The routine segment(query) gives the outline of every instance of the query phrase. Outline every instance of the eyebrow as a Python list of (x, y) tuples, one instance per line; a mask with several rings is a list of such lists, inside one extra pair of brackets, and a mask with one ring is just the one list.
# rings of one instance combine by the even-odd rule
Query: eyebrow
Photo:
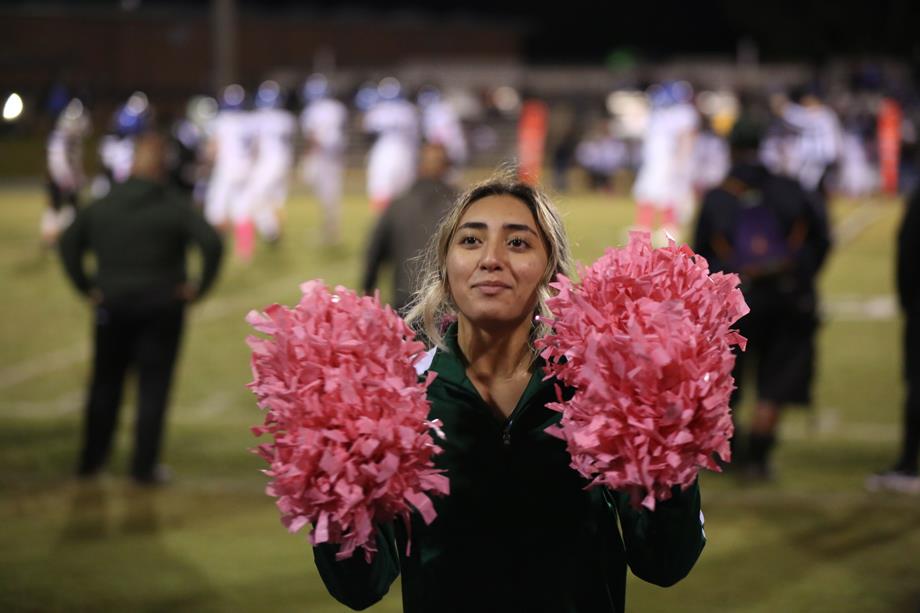
[[(507, 230), (516, 231), (526, 231), (538, 236), (537, 232), (527, 224), (505, 223), (502, 227)], [(485, 222), (477, 222), (473, 221), (464, 223), (459, 226), (457, 230), (468, 228), (478, 230), (485, 230), (489, 228)]]

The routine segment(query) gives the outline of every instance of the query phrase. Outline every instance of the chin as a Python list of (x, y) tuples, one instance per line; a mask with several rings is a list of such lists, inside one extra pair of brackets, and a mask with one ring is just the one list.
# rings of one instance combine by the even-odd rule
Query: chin
[(520, 325), (522, 321), (529, 318), (527, 314), (518, 312), (512, 313), (490, 310), (484, 310), (472, 313), (465, 317), (470, 324), (478, 328), (487, 329), (513, 329)]

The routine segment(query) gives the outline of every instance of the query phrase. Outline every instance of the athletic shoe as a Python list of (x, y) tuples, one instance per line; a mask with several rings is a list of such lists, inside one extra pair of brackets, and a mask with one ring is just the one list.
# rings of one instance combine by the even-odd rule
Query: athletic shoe
[(912, 495), (920, 495), (920, 476), (915, 472), (909, 472), (901, 470), (889, 470), (871, 475), (866, 480), (866, 489), (871, 492), (887, 491)]

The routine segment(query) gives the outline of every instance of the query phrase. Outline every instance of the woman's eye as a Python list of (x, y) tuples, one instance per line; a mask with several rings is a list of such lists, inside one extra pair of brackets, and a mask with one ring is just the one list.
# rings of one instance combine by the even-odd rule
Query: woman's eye
[(526, 240), (518, 237), (514, 237), (509, 240), (509, 245), (515, 248), (523, 248), (529, 246)]
[(477, 241), (476, 237), (469, 235), (465, 236), (462, 236), (459, 241), (459, 245), (475, 245)]

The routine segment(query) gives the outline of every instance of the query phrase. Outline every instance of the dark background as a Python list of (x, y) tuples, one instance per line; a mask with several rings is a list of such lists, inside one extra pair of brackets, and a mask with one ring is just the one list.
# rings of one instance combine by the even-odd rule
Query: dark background
[[(632, 1), (498, 3), (479, 0), (436, 2), (365, 2), (273, 0), (237, 0), (240, 12), (340, 19), (461, 21), (513, 25), (523, 30), (523, 57), (530, 62), (568, 61), (577, 62), (602, 62), (611, 50), (629, 48), (651, 59), (677, 53), (734, 54), (739, 40), (748, 39), (756, 45), (763, 61), (809, 60), (822, 61), (832, 56), (866, 54), (896, 55), (907, 61), (920, 62), (920, 3), (909, 0), (868, 0), (747, 2), (734, 0)], [(0, 6), (31, 11), (93, 9), (98, 10), (207, 12), (209, 0), (82, 0), (70, 2), (31, 0), (1, 0)]]

